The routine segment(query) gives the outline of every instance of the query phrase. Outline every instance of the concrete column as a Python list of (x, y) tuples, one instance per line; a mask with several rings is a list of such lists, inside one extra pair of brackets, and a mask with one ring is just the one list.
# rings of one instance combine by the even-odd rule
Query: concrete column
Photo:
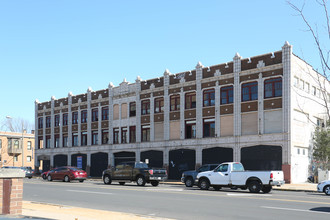
[(87, 91), (87, 145), (90, 146), (91, 146), (92, 133), (91, 128), (92, 117), (91, 116), (91, 94), (92, 90), (90, 86)]
[(165, 141), (169, 140), (170, 134), (170, 116), (169, 118), (170, 112), (170, 97), (168, 92), (169, 86), (169, 76), (170, 72), (166, 69), (164, 73), (164, 139)]
[(78, 102), (79, 103), (78, 110), (78, 146), (81, 146), (82, 142), (81, 144), (81, 117), (82, 119), (81, 114), (81, 110), (80, 106), (81, 102), (81, 99), (79, 99)]
[(51, 139), (50, 148), (54, 148), (55, 147), (54, 144), (54, 102), (55, 98), (53, 95), (51, 98)]
[(141, 78), (139, 77), (137, 77), (135, 85), (136, 86), (135, 90), (136, 94), (136, 142), (139, 143), (141, 142), (141, 102), (140, 98), (141, 84)]
[(71, 111), (72, 103), (72, 97), (73, 95), (71, 91), (68, 95), (68, 147), (72, 147), (72, 109)]
[(154, 124), (154, 101), (153, 92), (151, 92), (150, 101), (150, 141), (153, 142), (154, 140), (154, 131), (155, 133)]
[(203, 106), (203, 97), (201, 85), (202, 75), (202, 69), (204, 66), (199, 62), (196, 67), (196, 138), (203, 138), (203, 118), (202, 114)]
[(164, 151), (163, 152), (163, 161), (164, 167), (168, 167), (169, 163), (169, 148), (165, 147)]
[(184, 116), (185, 106), (185, 96), (183, 88), (181, 86), (180, 93), (180, 131), (181, 129), (180, 139), (185, 139), (185, 120)]
[(72, 165), (71, 156), (73, 154), (69, 153), (67, 154), (68, 158), (67, 156), (67, 162), (68, 166), (71, 166)]
[(48, 155), (50, 156), (50, 167), (53, 168), (54, 168), (54, 155), (52, 154)]
[(263, 93), (264, 89), (264, 85), (262, 75), (262, 73), (259, 73), (258, 84), (258, 134), (260, 135), (264, 134), (264, 112), (263, 105), (264, 95)]
[[(45, 150), (46, 146), (46, 116), (44, 111), (43, 116), (43, 147)], [(45, 107), (44, 105), (44, 109), (45, 111)]]
[(85, 153), (87, 154), (87, 158), (86, 169), (87, 175), (90, 176), (90, 172), (91, 162), (91, 153), (89, 152)]
[(202, 164), (202, 148), (198, 147), (197, 149), (196, 147), (196, 165), (195, 166), (196, 168), (201, 166)]
[(141, 160), (141, 151), (139, 147), (135, 152), (136, 162), (140, 162)]
[(215, 94), (215, 135), (216, 137), (220, 137), (220, 88), (219, 83), (220, 82), (216, 81)]
[(241, 147), (239, 145), (235, 145), (233, 150), (234, 158), (233, 157), (234, 161), (240, 162), (241, 160)]
[(102, 121), (102, 110), (101, 103), (99, 100), (98, 107), (98, 145), (102, 145), (102, 123), (101, 125)]
[(114, 155), (112, 151), (110, 151), (109, 154), (108, 159), (109, 163), (107, 163), (111, 165), (109, 166), (115, 166), (115, 164)]
[(119, 127), (118, 138), (118, 142), (119, 144), (122, 143), (122, 132), (121, 128), (122, 114), (122, 103), (118, 103), (119, 109)]
[(241, 90), (240, 79), (239, 75), (241, 71), (241, 57), (237, 52), (234, 58), (233, 57), (234, 67), (234, 112), (234, 136), (240, 136), (241, 134)]
[(109, 121), (108, 125), (109, 125), (108, 131), (109, 139), (108, 143), (111, 144), (113, 144), (113, 128), (112, 124), (113, 120), (113, 89), (114, 87), (112, 83), (109, 83), (108, 89), (109, 91)]
[[(59, 138), (59, 147), (63, 147), (63, 113), (61, 108), (60, 112), (59, 117), (60, 115), (60, 120), (59, 124), (60, 122), (59, 128), (60, 132), (59, 133), (60, 137)], [(62, 102), (61, 104), (60, 104), (62, 108), (63, 106)]]

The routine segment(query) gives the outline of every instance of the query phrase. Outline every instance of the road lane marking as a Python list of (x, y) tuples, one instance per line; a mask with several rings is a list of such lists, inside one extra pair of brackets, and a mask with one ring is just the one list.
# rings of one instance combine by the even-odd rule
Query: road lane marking
[(149, 191), (169, 191), (180, 192), (184, 190), (182, 189), (174, 189), (160, 188), (148, 188), (144, 190)]
[(261, 206), (261, 208), (271, 209), (284, 210), (290, 211), (305, 212), (314, 213), (323, 214), (327, 214), (329, 215), (330, 213), (329, 212), (313, 211), (309, 210), (295, 209), (287, 208), (277, 207)]
[(253, 194), (249, 193), (251, 194), (245, 193), (227, 193), (228, 196), (236, 196), (251, 197), (255, 197), (253, 196), (262, 197), (270, 197), (273, 195), (267, 194)]
[(67, 190), (65, 191), (75, 192), (86, 193), (99, 194), (106, 195), (104, 194), (108, 195), (112, 195), (114, 193), (110, 193), (98, 192), (89, 191), (75, 190)]

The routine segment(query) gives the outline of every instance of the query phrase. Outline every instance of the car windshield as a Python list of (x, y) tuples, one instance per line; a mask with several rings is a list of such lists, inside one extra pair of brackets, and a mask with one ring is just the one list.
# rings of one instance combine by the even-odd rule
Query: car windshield
[(149, 168), (147, 164), (145, 163), (135, 163), (135, 168)]

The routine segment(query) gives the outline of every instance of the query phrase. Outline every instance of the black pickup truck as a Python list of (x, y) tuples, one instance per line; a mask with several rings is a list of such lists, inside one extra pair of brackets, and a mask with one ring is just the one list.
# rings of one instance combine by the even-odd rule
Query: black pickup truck
[(104, 184), (109, 184), (113, 181), (119, 182), (120, 185), (124, 185), (127, 182), (136, 182), (138, 186), (143, 186), (147, 183), (151, 183), (152, 186), (158, 186), (159, 182), (167, 179), (167, 174), (166, 169), (162, 168), (149, 168), (147, 164), (142, 162), (123, 162), (114, 167), (103, 171), (102, 177)]

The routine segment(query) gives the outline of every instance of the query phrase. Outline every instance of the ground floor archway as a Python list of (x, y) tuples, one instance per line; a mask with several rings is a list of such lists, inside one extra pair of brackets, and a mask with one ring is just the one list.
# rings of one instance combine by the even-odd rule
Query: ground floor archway
[(102, 172), (106, 169), (107, 169), (108, 165), (108, 154), (106, 153), (98, 152), (100, 153), (91, 154), (91, 162), (90, 175), (93, 177), (100, 177), (102, 176)]
[(176, 150), (171, 150), (169, 153), (169, 174), (168, 178), (171, 179), (180, 179), (182, 175), (183, 172), (187, 170), (195, 170), (196, 154), (195, 150), (187, 149), (178, 149)]
[(147, 158), (148, 162), (149, 167), (156, 167), (160, 168), (163, 167), (163, 153), (162, 151), (152, 150), (148, 150), (150, 151), (145, 151), (141, 152), (141, 161), (144, 162), (145, 162)]
[(213, 147), (215, 148), (208, 148), (203, 150), (202, 153), (202, 164), (220, 164), (224, 162), (232, 162), (233, 160), (233, 149), (231, 148), (217, 147)]

